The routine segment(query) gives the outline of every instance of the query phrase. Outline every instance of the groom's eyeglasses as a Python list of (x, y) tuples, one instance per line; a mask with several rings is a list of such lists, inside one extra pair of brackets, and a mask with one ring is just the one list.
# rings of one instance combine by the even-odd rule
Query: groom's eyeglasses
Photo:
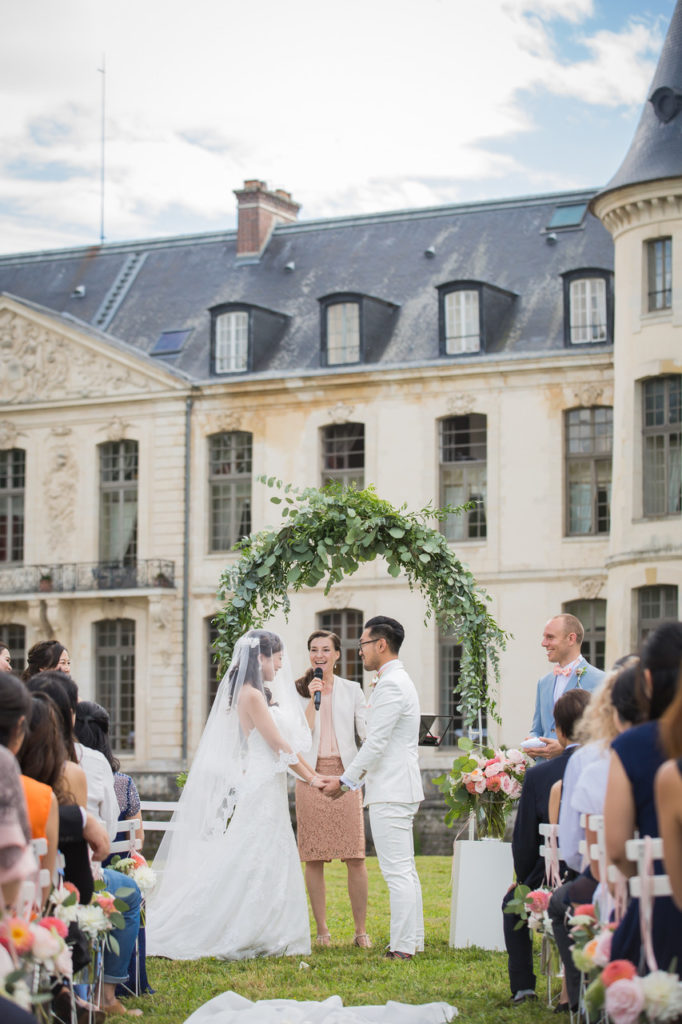
[(358, 653), (362, 655), (362, 650), (363, 646), (377, 642), (381, 638), (377, 638), (365, 641), (360, 641), (358, 645)]

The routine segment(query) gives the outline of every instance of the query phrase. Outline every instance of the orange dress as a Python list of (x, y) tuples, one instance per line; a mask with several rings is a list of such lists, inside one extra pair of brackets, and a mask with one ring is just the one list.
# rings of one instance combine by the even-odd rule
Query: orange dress
[(46, 827), (51, 805), (52, 791), (51, 787), (22, 774), (21, 778), (28, 810), (29, 823), (32, 839), (46, 838)]

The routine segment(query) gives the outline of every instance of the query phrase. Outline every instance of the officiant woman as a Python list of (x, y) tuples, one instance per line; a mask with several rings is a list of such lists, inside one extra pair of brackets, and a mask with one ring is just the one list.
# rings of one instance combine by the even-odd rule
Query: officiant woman
[[(365, 838), (361, 790), (351, 791), (334, 801), (303, 782), (296, 781), (296, 804), (298, 847), (301, 860), (305, 863), (305, 879), (317, 930), (316, 943), (321, 946), (332, 945), (326, 919), (325, 862), (340, 858), (347, 864), (348, 888), (355, 929), (354, 945), (371, 949), (371, 941), (366, 932), (366, 919), (368, 886), (365, 859)], [(341, 654), (340, 638), (328, 630), (315, 630), (307, 640), (311, 668), (295, 682), (312, 734), (313, 743), (309, 759), (320, 775), (340, 775), (357, 754), (356, 736), (362, 741), (365, 736), (365, 700), (360, 684), (335, 674)], [(318, 710), (315, 705), (315, 694), (320, 694)]]

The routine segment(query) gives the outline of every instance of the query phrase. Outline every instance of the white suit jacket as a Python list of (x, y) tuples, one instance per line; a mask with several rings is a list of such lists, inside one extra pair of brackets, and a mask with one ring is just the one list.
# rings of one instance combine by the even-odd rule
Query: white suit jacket
[[(364, 741), (366, 733), (366, 707), (365, 698), (360, 684), (334, 675), (334, 682), (332, 690), (332, 720), (341, 758), (344, 768), (351, 763), (357, 752), (355, 733)], [(305, 753), (305, 759), (314, 767), (317, 761), (320, 738), (320, 715), (316, 712), (315, 721), (312, 731), (312, 746), (310, 751)], [(309, 698), (300, 697), (304, 709), (309, 705)]]
[(367, 737), (359, 752), (344, 772), (344, 777), (357, 784), (365, 783), (365, 806), (379, 802), (409, 803), (421, 801), (424, 797), (419, 766), (418, 749), (420, 710), (416, 689), (400, 661), (394, 660), (382, 673), (368, 701), (367, 726)]

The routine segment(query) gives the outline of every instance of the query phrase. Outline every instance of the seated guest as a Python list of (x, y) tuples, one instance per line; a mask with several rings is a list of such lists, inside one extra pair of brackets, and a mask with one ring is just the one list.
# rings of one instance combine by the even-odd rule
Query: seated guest
[[(659, 832), (654, 797), (654, 778), (665, 758), (660, 731), (660, 718), (672, 702), (682, 659), (682, 622), (665, 622), (648, 635), (641, 649), (638, 684), (646, 709), (646, 720), (613, 740), (604, 811), (606, 851), (609, 859), (625, 876), (634, 874), (637, 866), (626, 858), (626, 843), (638, 829), (640, 836), (659, 837)], [(668, 970), (674, 961), (682, 963), (682, 915), (669, 897), (655, 898), (652, 916), (653, 953), (661, 970)], [(612, 959), (627, 959), (638, 966), (642, 953), (638, 899), (633, 899), (614, 934), (611, 950)], [(663, 870), (658, 861), (653, 869), (659, 874)]]
[[(595, 692), (579, 724), (576, 735), (583, 743), (571, 759), (564, 775), (559, 822), (559, 844), (567, 870), (563, 884), (553, 892), (548, 909), (554, 938), (564, 966), (564, 987), (557, 1011), (577, 1010), (579, 1000), (580, 974), (573, 963), (571, 938), (566, 918), (571, 905), (592, 902), (599, 881), (588, 864), (583, 868), (583, 858), (579, 851), (579, 841), (587, 835), (580, 825), (580, 814), (602, 814), (609, 760), (608, 744), (618, 735), (641, 718), (635, 695), (638, 658), (629, 656), (616, 665)], [(596, 836), (588, 836), (586, 841), (596, 841)]]
[[(120, 762), (114, 757), (109, 740), (109, 713), (98, 704), (88, 701), (80, 701), (77, 706), (75, 726), (75, 734), (85, 750), (98, 751), (105, 759), (113, 774), (114, 787), (119, 809), (119, 820), (135, 820), (139, 823), (135, 835), (142, 843), (143, 832), (138, 791), (133, 780), (130, 776), (119, 771)], [(154, 991), (149, 984), (146, 972), (145, 941), (145, 928), (141, 925), (138, 939), (137, 956), (133, 953), (129, 967), (127, 990), (136, 995), (150, 993)], [(122, 840), (128, 838), (129, 832), (118, 832), (114, 840)]]
[[(571, 756), (576, 748), (574, 737), (576, 726), (590, 699), (590, 693), (582, 689), (571, 689), (558, 699), (554, 707), (555, 731), (563, 751), (558, 756), (544, 761), (529, 769), (525, 777), (518, 806), (512, 841), (512, 851), (516, 881), (510, 887), (502, 902), (503, 910), (512, 898), (516, 884), (523, 884), (533, 889), (542, 884), (545, 871), (545, 862), (539, 851), (542, 840), (539, 830), (540, 825), (549, 821), (549, 798), (552, 785), (563, 776)], [(526, 923), (520, 928), (516, 927), (521, 919), (517, 915), (504, 913), (503, 920), (505, 939), (508, 956), (508, 969), (513, 1004), (519, 1004), (529, 999), (535, 999), (535, 976), (533, 968), (532, 937)]]
[(65, 647), (55, 640), (38, 641), (27, 653), (27, 665), (22, 674), (22, 678), (25, 682), (41, 672), (50, 671), (58, 671), (67, 675), (70, 671), (71, 662), (68, 652)]
[(33, 839), (45, 838), (47, 842), (47, 853), (41, 860), (41, 866), (49, 871), (50, 881), (44, 892), (44, 902), (51, 890), (57, 856), (59, 829), (59, 810), (58, 793), (63, 795), (63, 764), (65, 760), (65, 750), (52, 702), (46, 694), (32, 695), (27, 729), (17, 754), (22, 773), (22, 783), (25, 793)]
[(678, 680), (675, 698), (661, 718), (660, 729), (665, 754), (674, 759), (666, 762), (658, 771), (655, 782), (655, 791), (657, 814), (664, 847), (664, 865), (670, 881), (674, 903), (678, 909), (682, 911), (682, 671)]

